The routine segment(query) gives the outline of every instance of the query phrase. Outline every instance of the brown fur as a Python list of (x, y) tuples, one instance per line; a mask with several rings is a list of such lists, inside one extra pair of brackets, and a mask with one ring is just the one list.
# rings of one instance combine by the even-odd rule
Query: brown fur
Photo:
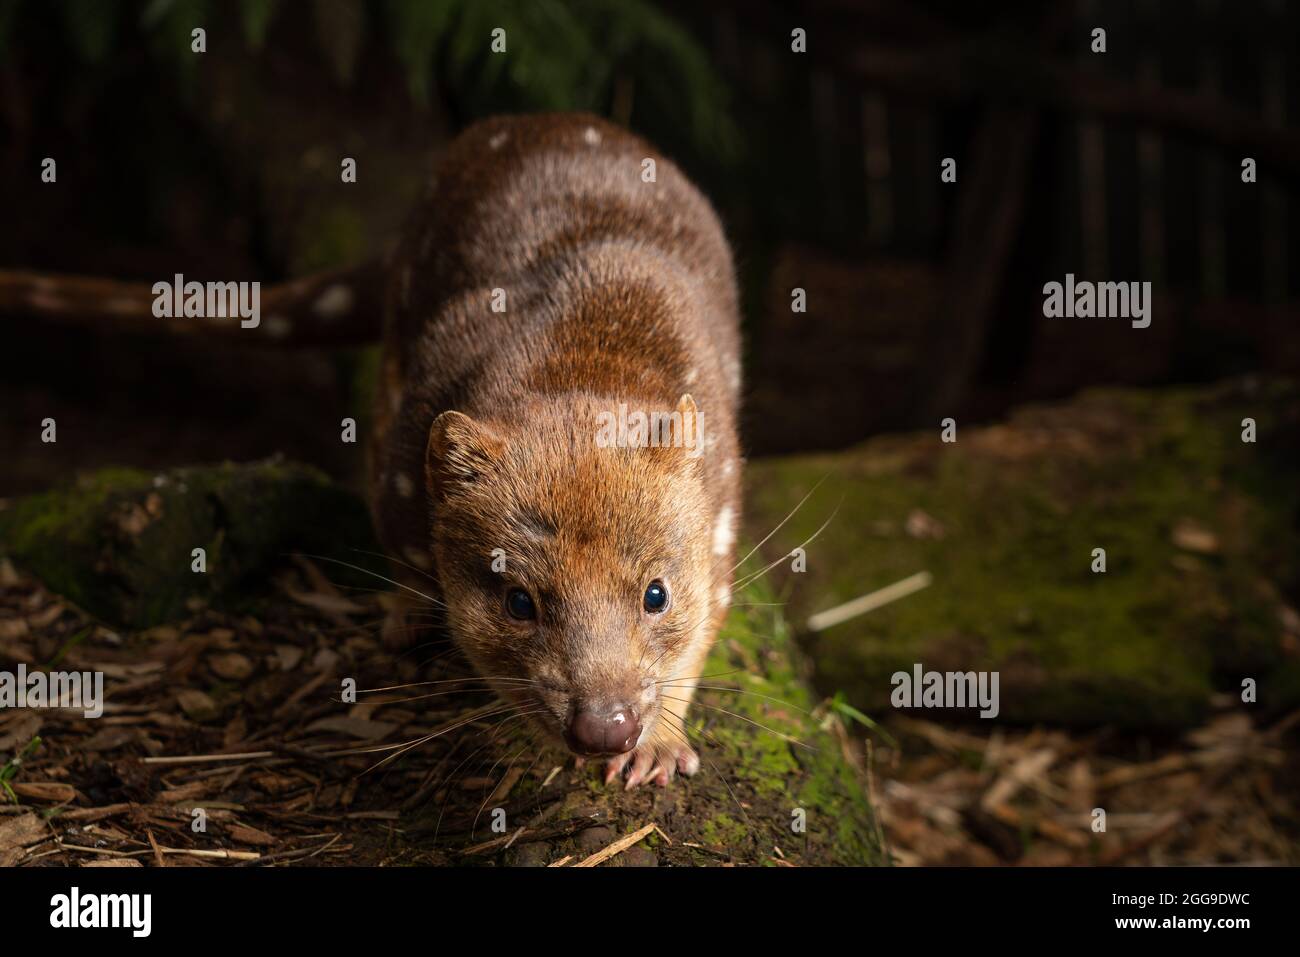
[[(501, 694), (532, 709), (540, 726), (558, 734), (576, 701), (633, 701), (642, 709), (642, 744), (610, 766), (629, 770), (629, 785), (696, 768), (696, 759), (663, 706), (684, 714), (690, 687), (660, 688), (660, 682), (692, 686), (727, 610), (732, 564), (731, 530), (715, 529), (720, 515), (737, 522), (740, 464), (734, 424), (740, 383), (737, 302), (730, 254), (714, 211), (674, 165), (643, 141), (595, 117), (577, 114), (494, 118), (471, 127), (450, 146), (392, 264), (371, 473), (373, 510), (386, 550), (429, 574), (404, 573), (412, 587), (443, 598), (452, 635), (482, 675), (527, 678), (532, 685), (498, 683)], [(596, 443), (601, 416), (621, 404), (644, 413), (699, 409), (706, 445), (698, 458), (682, 448), (607, 448)], [(537, 621), (518, 622), (504, 612), (504, 595), (510, 587), (527, 587), (540, 609)], [(672, 604), (661, 616), (642, 609), (643, 589), (656, 577), (668, 583)], [(657, 182), (642, 181), (644, 158), (656, 160)], [(493, 289), (505, 290), (506, 312), (492, 311)], [(506, 569), (493, 571), (493, 549), (504, 550)]]

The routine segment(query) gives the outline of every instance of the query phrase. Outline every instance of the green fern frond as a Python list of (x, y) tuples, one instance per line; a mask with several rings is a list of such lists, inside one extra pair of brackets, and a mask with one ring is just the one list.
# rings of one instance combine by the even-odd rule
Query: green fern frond
[(313, 0), (313, 17), (316, 27), (317, 41), (331, 68), (335, 78), (341, 85), (347, 86), (351, 84), (366, 31), (366, 12), (361, 0)]
[(420, 4), (409, 0), (388, 0), (386, 7), (392, 43), (399, 62), (405, 67), (412, 96), (418, 103), (427, 103), (435, 52), (463, 4), (463, 0), (429, 0)]
[(256, 51), (262, 48), (271, 22), (277, 11), (279, 0), (241, 0), (241, 23), (245, 39), (249, 47)]
[(118, 10), (117, 4), (98, 0), (65, 0), (61, 7), (70, 40), (77, 54), (86, 61), (92, 63), (101, 62), (113, 46)]
[(185, 90), (192, 90), (198, 61), (192, 50), (192, 31), (201, 27), (209, 32), (209, 42), (215, 18), (209, 0), (156, 0), (146, 10), (141, 19), (141, 25), (147, 30), (149, 47), (158, 60), (167, 64), (178, 75)]
[[(686, 29), (647, 0), (385, 0), (381, 7), (361, 0), (302, 0), (312, 16), (316, 43), (337, 81), (345, 86), (352, 81), (366, 35), (379, 27), (407, 79), (414, 101), (427, 105), (436, 79), (442, 91), (467, 117), (506, 111), (586, 109), (607, 114), (617, 99), (621, 120), (633, 115), (661, 128), (652, 132), (682, 140), (699, 154), (725, 161), (734, 157), (740, 136), (729, 112), (725, 90), (704, 49)], [(191, 90), (200, 62), (191, 51), (191, 33), (197, 26), (207, 29), (212, 43), (221, 21), (233, 17), (249, 49), (262, 49), (277, 18), (291, 7), (280, 0), (239, 0), (238, 5), (210, 0), (145, 0), (127, 5), (116, 0), (61, 0), (53, 21), (79, 60), (100, 64), (118, 46), (140, 42), (123, 10), (139, 10), (138, 29), (154, 57), (179, 76), (183, 90)], [(0, 55), (11, 40), (17, 22), (45, 0), (0, 0)], [(493, 30), (505, 30), (506, 53), (492, 52)]]

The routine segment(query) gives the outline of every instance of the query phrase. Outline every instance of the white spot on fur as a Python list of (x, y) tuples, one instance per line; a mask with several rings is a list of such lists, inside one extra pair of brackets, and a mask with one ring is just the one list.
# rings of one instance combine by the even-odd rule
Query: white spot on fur
[(335, 284), (326, 289), (316, 301), (313, 306), (313, 312), (326, 321), (336, 320), (347, 313), (351, 308), (354, 300), (353, 291), (344, 284)]
[(736, 464), (734, 459), (731, 459), (723, 464), (723, 473), (724, 477), (731, 477), (735, 471)]
[(595, 128), (590, 126), (585, 129), (583, 136), (586, 143), (592, 146), (598, 145), (601, 141), (601, 135)]
[(716, 599), (723, 609), (729, 606), (731, 599), (730, 591), (728, 585), (724, 585), (719, 587), (716, 593)]
[(741, 370), (740, 365), (736, 360), (732, 359), (727, 361), (726, 366), (726, 372), (733, 390), (739, 390), (741, 386)]
[(410, 498), (414, 493), (414, 485), (412, 481), (406, 474), (399, 472), (394, 475), (393, 480), (393, 484), (398, 494), (404, 498)]
[(490, 149), (497, 150), (508, 140), (508, 133), (503, 131), (496, 134), (491, 137), (488, 144)]
[(430, 570), (432, 566), (429, 556), (423, 551), (412, 546), (408, 546), (404, 550), (403, 554), (411, 564), (423, 570)]
[(713, 543), (712, 550), (715, 555), (720, 556), (727, 554), (734, 542), (733, 513), (731, 506), (727, 505), (722, 508), (717, 517), (713, 531)]
[(685, 384), (689, 386), (695, 384), (698, 374), (696, 369), (692, 368), (687, 373), (685, 377)]

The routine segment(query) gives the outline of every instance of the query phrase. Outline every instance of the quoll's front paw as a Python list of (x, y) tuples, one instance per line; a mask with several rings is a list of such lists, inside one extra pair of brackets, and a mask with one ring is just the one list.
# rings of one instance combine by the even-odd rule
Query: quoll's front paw
[(700, 758), (693, 748), (683, 742), (665, 744), (651, 741), (639, 746), (630, 752), (609, 759), (606, 764), (605, 783), (609, 784), (621, 775), (625, 776), (624, 790), (630, 790), (643, 783), (653, 782), (665, 788), (677, 772), (690, 777), (699, 770)]

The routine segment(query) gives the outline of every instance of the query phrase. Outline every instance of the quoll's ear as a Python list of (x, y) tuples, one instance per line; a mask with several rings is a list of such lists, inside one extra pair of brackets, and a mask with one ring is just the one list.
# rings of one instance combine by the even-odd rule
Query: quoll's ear
[(494, 466), (499, 461), (505, 442), (488, 427), (466, 415), (455, 411), (447, 411), (440, 414), (431, 425), (426, 451), (426, 477), (430, 488), (436, 495), (452, 483), (471, 483)]

